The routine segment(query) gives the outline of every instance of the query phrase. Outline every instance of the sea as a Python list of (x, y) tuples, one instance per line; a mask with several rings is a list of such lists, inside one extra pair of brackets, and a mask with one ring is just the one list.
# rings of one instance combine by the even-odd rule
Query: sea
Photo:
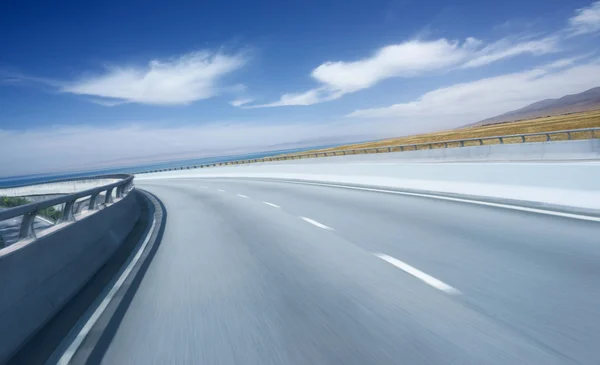
[(7, 187), (15, 187), (47, 182), (64, 179), (110, 174), (125, 173), (131, 174), (154, 170), (169, 168), (176, 168), (197, 165), (248, 159), (263, 158), (263, 157), (287, 153), (292, 153), (338, 146), (342, 144), (330, 144), (328, 145), (315, 146), (300, 148), (278, 150), (235, 155), (219, 156), (163, 162), (116, 168), (103, 169), (82, 171), (69, 173), (45, 174), (39, 174), (5, 177), (0, 177), (0, 188)]

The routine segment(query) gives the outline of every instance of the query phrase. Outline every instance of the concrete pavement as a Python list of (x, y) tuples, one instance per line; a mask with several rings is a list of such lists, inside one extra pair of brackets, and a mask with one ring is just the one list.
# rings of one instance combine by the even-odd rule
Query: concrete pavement
[(169, 217), (161, 244), (102, 359), (103, 364), (533, 364), (596, 364), (600, 356), (600, 286), (598, 278), (600, 271), (600, 223), (414, 197), (297, 184), (236, 179), (175, 179), (137, 182), (137, 186), (155, 194), (165, 204)]

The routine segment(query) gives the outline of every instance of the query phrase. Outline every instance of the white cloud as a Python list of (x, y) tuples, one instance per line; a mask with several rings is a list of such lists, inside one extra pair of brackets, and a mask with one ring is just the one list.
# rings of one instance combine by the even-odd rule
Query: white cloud
[(473, 58), (461, 66), (464, 68), (479, 67), (504, 59), (524, 54), (541, 55), (558, 51), (558, 37), (548, 37), (543, 39), (521, 42), (514, 44), (508, 40), (504, 39), (487, 46), (475, 53)]
[(576, 10), (576, 14), (569, 19), (569, 31), (574, 35), (578, 35), (592, 33), (600, 31), (600, 1), (597, 1), (586, 7)]
[(463, 43), (441, 39), (434, 41), (421, 41), (415, 40), (384, 47), (368, 58), (352, 62), (327, 62), (314, 69), (311, 74), (313, 78), (334, 89), (351, 92), (370, 87), (383, 80), (392, 77), (405, 76), (403, 77), (415, 76), (427, 71), (438, 70), (455, 64), (463, 60), (481, 43), (473, 38), (469, 38)]
[(304, 92), (283, 94), (277, 102), (251, 106), (255, 108), (300, 105), (311, 105), (340, 98), (345, 94), (368, 88), (387, 78), (405, 76), (403, 77), (415, 76), (427, 71), (438, 70), (455, 64), (466, 58), (481, 42), (473, 38), (468, 38), (465, 42), (461, 43), (444, 39), (429, 41), (414, 40), (381, 48), (370, 57), (358, 61), (348, 62), (339, 61), (323, 63), (311, 72), (311, 76), (322, 85)]
[(539, 55), (557, 51), (558, 38), (554, 37), (518, 42), (504, 39), (486, 46), (480, 40), (470, 37), (463, 42), (453, 41), (445, 39), (430, 41), (414, 40), (395, 45), (386, 46), (374, 53), (371, 57), (351, 62), (327, 62), (320, 65), (311, 72), (311, 77), (322, 85), (304, 92), (283, 94), (278, 101), (259, 105), (249, 106), (255, 108), (285, 106), (296, 105), (309, 105), (337, 99), (348, 93), (354, 92), (371, 87), (386, 79), (397, 77), (414, 77), (429, 72), (450, 70), (454, 68), (469, 68), (483, 66), (504, 59), (524, 54)]
[(230, 55), (201, 51), (187, 54), (168, 60), (151, 60), (146, 67), (110, 67), (101, 75), (80, 79), (62, 86), (61, 91), (76, 94), (86, 95), (101, 98), (104, 103), (134, 103), (167, 105), (186, 104), (215, 96), (219, 91), (219, 79), (244, 65), (246, 61), (242, 54)]
[(282, 95), (279, 100), (271, 103), (247, 106), (246, 108), (262, 108), (267, 107), (290, 106), (304, 106), (311, 105), (340, 98), (344, 93), (344, 91), (334, 89), (327, 87), (319, 87), (300, 93), (287, 93)]
[(252, 102), (255, 100), (251, 98), (238, 98), (240, 99), (236, 99), (229, 102), (229, 104), (235, 107), (239, 107)]
[[(576, 10), (574, 16), (570, 18), (568, 27), (550, 35), (517, 39), (505, 38), (486, 45), (481, 41), (472, 37), (466, 38), (464, 42), (442, 39), (426, 41), (417, 39), (387, 46), (377, 50), (372, 56), (356, 61), (342, 61), (326, 62), (313, 69), (311, 76), (320, 85), (305, 92), (283, 94), (278, 101), (259, 105), (249, 106), (258, 108), (297, 105), (309, 105), (337, 99), (347, 94), (371, 87), (386, 79), (397, 77), (414, 77), (429, 72), (480, 67), (506, 59), (522, 55), (538, 56), (561, 51), (561, 46), (569, 36), (591, 33), (600, 31), (600, 1), (596, 1), (587, 7)], [(511, 22), (506, 22), (502, 27), (509, 27)]]
[(399, 122), (421, 123), (439, 127), (454, 127), (476, 121), (522, 107), (543, 99), (561, 97), (567, 94), (581, 92), (587, 89), (600, 86), (600, 63), (593, 62), (578, 66), (564, 68), (570, 64), (565, 59), (564, 62), (555, 62), (549, 65), (528, 71), (481, 79), (476, 81), (458, 84), (434, 90), (425, 94), (413, 101), (392, 105), (387, 107), (358, 110), (348, 115), (349, 117), (366, 118), (378, 118), (393, 119)]

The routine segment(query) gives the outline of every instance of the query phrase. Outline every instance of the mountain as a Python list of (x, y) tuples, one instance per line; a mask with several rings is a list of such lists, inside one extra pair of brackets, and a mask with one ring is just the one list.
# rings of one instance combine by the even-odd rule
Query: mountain
[(596, 87), (578, 94), (567, 95), (557, 99), (547, 99), (533, 103), (520, 109), (512, 111), (465, 126), (470, 127), (488, 125), (515, 121), (542, 117), (600, 109), (600, 87)]

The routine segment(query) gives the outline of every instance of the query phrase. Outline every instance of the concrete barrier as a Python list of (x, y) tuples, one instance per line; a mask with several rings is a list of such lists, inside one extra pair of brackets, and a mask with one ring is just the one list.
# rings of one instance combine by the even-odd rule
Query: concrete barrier
[[(387, 188), (455, 194), (498, 199), (507, 199), (585, 209), (600, 210), (600, 190), (597, 185), (600, 180), (600, 160), (580, 162), (438, 162), (431, 160), (424, 162), (408, 160), (390, 160), (386, 155), (402, 155), (409, 152), (362, 156), (349, 156), (254, 164), (147, 174), (136, 176), (137, 181), (171, 178), (260, 178), (297, 180), (371, 186)], [(532, 145), (504, 145), (509, 149), (516, 148), (522, 152), (532, 148), (541, 148)], [(476, 154), (484, 154), (503, 146), (481, 146)], [(575, 141), (586, 143), (590, 146), (598, 146), (597, 141)], [(456, 148), (456, 150), (466, 150), (472, 147)]]
[(561, 141), (513, 144), (501, 144), (447, 148), (426, 149), (411, 151), (371, 154), (365, 154), (311, 158), (285, 161), (285, 163), (301, 164), (310, 161), (309, 163), (338, 161), (342, 163), (369, 161), (385, 161), (389, 162), (396, 161), (400, 162), (409, 161), (417, 162), (436, 161), (452, 162), (457, 161), (526, 161), (585, 160), (600, 159), (600, 139), (589, 139), (587, 140)]
[(600, 139), (592, 139), (588, 140), (564, 141), (547, 142), (512, 144), (502, 144), (478, 146), (411, 151), (395, 154), (394, 158), (405, 160), (437, 160), (448, 161), (471, 160), (504, 161), (502, 160), (533, 160), (537, 161), (554, 160), (591, 159), (596, 159), (600, 158)]
[(125, 239), (139, 218), (140, 208), (136, 200), (136, 192), (130, 192), (119, 201), (91, 214), (79, 217), (77, 222), (57, 226), (52, 232), (34, 240), (20, 242), (0, 252), (0, 363), (4, 363), (23, 343), (59, 311), (67, 301), (72, 298), (110, 257), (117, 248)]

